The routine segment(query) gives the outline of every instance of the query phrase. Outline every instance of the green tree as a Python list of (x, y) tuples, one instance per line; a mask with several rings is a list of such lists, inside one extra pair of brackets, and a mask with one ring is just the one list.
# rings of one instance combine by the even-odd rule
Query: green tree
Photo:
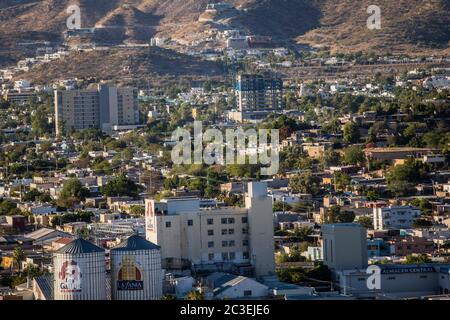
[(325, 214), (324, 220), (325, 224), (342, 223), (349, 223), (354, 221), (355, 219), (355, 215), (353, 212), (349, 211), (342, 211), (340, 207), (338, 206), (330, 206), (332, 207), (326, 209)]
[(276, 201), (273, 205), (273, 211), (276, 212), (286, 211), (290, 211), (292, 207), (289, 204), (282, 201)]
[(31, 118), (32, 132), (35, 136), (39, 137), (44, 135), (46, 133), (50, 132), (50, 127), (47, 114), (42, 110), (39, 109), (33, 113)]
[(189, 292), (186, 297), (186, 300), (204, 300), (204, 294), (197, 290), (192, 290), (194, 291)]
[(426, 199), (422, 198), (417, 198), (412, 201), (409, 203), (413, 206), (419, 207), (420, 211), (421, 209), (421, 214), (424, 215), (428, 216), (431, 215), (432, 211), (432, 206), (431, 202)]
[(371, 217), (367, 216), (359, 216), (356, 222), (362, 226), (363, 227), (367, 229), (373, 229), (373, 219)]
[(302, 242), (307, 242), (312, 239), (308, 238), (313, 234), (314, 230), (313, 228), (306, 226), (301, 226), (300, 228), (296, 229), (293, 236), (295, 237), (297, 241)]
[(130, 208), (130, 214), (140, 216), (144, 216), (145, 214), (145, 208), (142, 206), (135, 205)]
[(326, 150), (320, 160), (324, 168), (327, 168), (331, 166), (336, 166), (340, 164), (341, 160), (340, 154), (333, 150)]
[(347, 174), (343, 172), (339, 171), (338, 171), (334, 173), (333, 177), (333, 181), (334, 187), (336, 191), (340, 191), (342, 192), (346, 190), (347, 188), (351, 183), (351, 177)]
[(430, 263), (431, 261), (431, 259), (425, 254), (421, 254), (417, 255), (410, 255), (406, 256), (406, 259), (405, 264), (419, 264)]
[(355, 143), (359, 141), (360, 136), (359, 127), (356, 123), (353, 122), (349, 122), (344, 125), (343, 132), (343, 138), (344, 142), (349, 143)]
[(388, 189), (397, 196), (405, 196), (413, 192), (413, 190), (416, 184), (421, 178), (423, 175), (420, 168), (412, 161), (409, 161), (404, 164), (393, 167), (387, 172), (386, 177)]
[(32, 202), (37, 201), (42, 194), (41, 192), (40, 192), (36, 189), (32, 189), (23, 196), (22, 200), (26, 202)]
[(25, 259), (26, 258), (24, 250), (20, 247), (16, 247), (13, 252), (13, 261), (16, 266), (19, 270), (20, 273), (21, 271), (21, 264)]
[(344, 148), (343, 162), (348, 165), (362, 165), (364, 162), (365, 158), (363, 150), (359, 147), (357, 146), (351, 146), (345, 149)]
[(425, 228), (430, 227), (434, 224), (430, 221), (425, 219), (422, 219), (418, 218), (420, 219), (415, 219), (413, 222), (413, 228)]
[(20, 209), (16, 207), (18, 206), (11, 201), (0, 199), (0, 216), (5, 215), (21, 215), (22, 213)]
[(27, 265), (27, 266), (23, 271), (23, 275), (30, 278), (31, 279), (41, 276), (43, 273), (43, 272), (38, 266), (30, 264), (31, 265)]
[(300, 193), (305, 193), (309, 194), (316, 195), (320, 192), (320, 185), (321, 181), (320, 178), (314, 175), (310, 171), (306, 171), (296, 175), (289, 180), (289, 186), (293, 192)]
[(102, 194), (108, 197), (119, 196), (124, 196), (137, 197), (143, 188), (135, 183), (135, 182), (127, 178), (125, 174), (121, 174), (101, 188), (100, 190)]
[(375, 201), (379, 199), (379, 197), (378, 193), (374, 190), (368, 190), (366, 196), (368, 201)]
[(82, 201), (89, 195), (89, 190), (84, 187), (78, 179), (74, 178), (70, 178), (63, 183), (63, 187), (58, 200), (58, 205), (65, 207), (73, 207), (73, 205)]

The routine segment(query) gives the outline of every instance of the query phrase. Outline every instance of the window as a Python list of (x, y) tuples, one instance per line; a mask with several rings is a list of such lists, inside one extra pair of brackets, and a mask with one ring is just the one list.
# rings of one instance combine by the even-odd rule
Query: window
[(247, 252), (243, 252), (243, 259), (249, 259), (249, 253)]
[(226, 241), (222, 241), (222, 247), (227, 247), (228, 246), (228, 242)]
[(208, 259), (209, 261), (213, 261), (214, 259), (214, 255), (215, 254), (212, 253), (208, 254)]
[(187, 223), (188, 226), (193, 226), (193, 220), (188, 220)]
[(243, 222), (241, 223), (248, 223), (248, 217), (242, 217), (241, 221)]
[(169, 221), (168, 220), (165, 224), (166, 228), (171, 228), (171, 222)]
[(244, 296), (247, 297), (252, 296), (252, 290), (244, 290)]
[(214, 230), (208, 230), (207, 233), (208, 231), (208, 236), (213, 236), (214, 234)]
[(230, 252), (229, 255), (229, 259), (231, 260), (235, 260), (235, 252)]
[(209, 225), (213, 225), (214, 221), (211, 217), (210, 219), (207, 219), (207, 224)]
[(233, 235), (234, 233), (234, 229), (228, 229), (228, 233), (229, 235)]
[(248, 240), (243, 240), (242, 242), (242, 246), (248, 246)]
[(222, 259), (223, 261), (227, 261), (228, 259), (228, 253), (222, 253)]
[(221, 221), (222, 224), (227, 224), (227, 218), (222, 218)]
[(209, 242), (208, 243), (208, 248), (213, 248), (214, 247), (214, 243), (215, 242), (211, 241)]
[(226, 229), (222, 229), (221, 232), (222, 235), (227, 235), (228, 234), (228, 230)]
[(248, 234), (248, 229), (247, 228), (243, 228), (242, 231), (243, 234)]
[(228, 224), (234, 224), (235, 223), (235, 219), (233, 218), (228, 218)]
[(235, 246), (235, 242), (236, 241), (233, 240), (229, 241), (228, 246), (230, 247), (234, 247)]

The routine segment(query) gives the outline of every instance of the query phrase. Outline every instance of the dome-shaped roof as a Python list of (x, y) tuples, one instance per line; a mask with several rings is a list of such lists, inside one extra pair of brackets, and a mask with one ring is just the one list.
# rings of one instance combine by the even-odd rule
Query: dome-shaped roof
[(99, 252), (104, 252), (105, 250), (99, 247), (88, 241), (81, 238), (77, 238), (63, 247), (58, 250), (57, 253), (72, 254), (90, 253)]
[(122, 251), (143, 250), (159, 250), (160, 248), (159, 246), (145, 239), (138, 235), (133, 235), (128, 238), (110, 250), (115, 251)]

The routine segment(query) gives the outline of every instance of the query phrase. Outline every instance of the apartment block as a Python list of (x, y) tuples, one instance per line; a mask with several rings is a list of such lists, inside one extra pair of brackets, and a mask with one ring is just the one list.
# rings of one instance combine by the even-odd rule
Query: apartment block
[(135, 125), (139, 124), (139, 114), (137, 97), (138, 93), (137, 88), (111, 86), (106, 84), (100, 84), (97, 89), (71, 90), (61, 91), (59, 90), (55, 91), (55, 107), (56, 129), (57, 136), (69, 132), (73, 130), (78, 131), (90, 128), (97, 128), (108, 133), (117, 126)]
[(239, 110), (242, 111), (250, 110), (273, 109), (278, 109), (282, 108), (282, 100), (283, 84), (282, 80), (278, 78), (255, 74), (242, 74), (237, 77), (236, 90), (238, 101)]
[(237, 76), (235, 90), (238, 107), (238, 112), (230, 112), (230, 118), (235, 121), (242, 122), (256, 122), (262, 120), (271, 112), (282, 109), (283, 105), (283, 82), (279, 77), (257, 74), (242, 74)]
[(273, 275), (275, 270), (274, 251), (273, 216), (271, 199), (267, 194), (267, 187), (265, 183), (250, 183), (246, 195), (244, 208), (224, 208), (204, 209), (200, 208), (200, 199), (192, 197), (185, 197), (164, 199), (159, 202), (150, 199), (146, 199), (146, 235), (148, 240), (152, 241), (160, 246), (164, 267), (168, 269), (186, 268), (186, 267), (209, 270), (237, 270), (242, 273), (258, 276)]

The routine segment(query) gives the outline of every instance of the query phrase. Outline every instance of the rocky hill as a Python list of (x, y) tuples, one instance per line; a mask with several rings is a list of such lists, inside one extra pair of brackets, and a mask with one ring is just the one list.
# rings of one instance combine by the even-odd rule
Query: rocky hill
[[(100, 80), (113, 80), (128, 84), (138, 84), (159, 83), (163, 81), (177, 81), (191, 77), (200, 78), (214, 78), (223, 76), (223, 66), (219, 63), (206, 61), (193, 57), (178, 53), (172, 50), (153, 47), (149, 48), (117, 49), (82, 52), (74, 52), (62, 59), (37, 66), (30, 71), (17, 74), (16, 79), (26, 78), (37, 84), (43, 84), (51, 82), (57, 79), (78, 78), (87, 78), (96, 77)], [(143, 83), (137, 83), (138, 79)]]
[[(340, 51), (365, 50), (376, 50), (386, 52), (448, 52), (450, 37), (450, 2), (446, 0), (378, 0), (376, 4), (381, 8), (382, 30), (369, 30), (366, 26), (366, 21), (369, 15), (366, 11), (373, 0), (222, 0), (235, 8), (235, 13), (225, 19), (227, 25), (244, 29), (250, 34), (267, 35), (279, 41), (295, 41), (316, 46), (325, 46)], [(215, 26), (198, 18), (203, 15), (208, 4), (218, 2), (217, 0), (45, 0), (38, 1), (26, 0), (2, 0), (0, 4), (0, 60), (13, 61), (14, 57), (21, 54), (21, 50), (17, 43), (24, 40), (43, 39), (61, 39), (62, 33), (66, 30), (67, 8), (70, 4), (80, 5), (81, 11), (82, 27), (90, 27), (99, 26), (115, 28), (122, 34), (121, 41), (144, 41), (155, 34), (182, 40), (205, 37), (203, 32)]]

